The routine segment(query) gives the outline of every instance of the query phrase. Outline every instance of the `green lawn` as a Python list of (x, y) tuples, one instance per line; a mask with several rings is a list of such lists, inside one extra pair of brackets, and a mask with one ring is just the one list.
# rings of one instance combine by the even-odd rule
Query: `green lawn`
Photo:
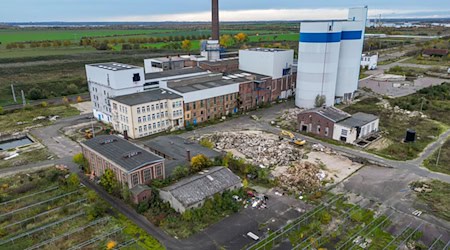
[[(439, 153), (439, 149), (434, 152), (431, 156), (424, 161), (424, 166), (433, 171), (448, 174), (450, 175), (450, 137), (442, 146), (440, 150), (441, 150), (440, 155)], [(439, 155), (439, 161), (437, 165), (436, 166), (436, 162), (438, 159), (438, 153)]]
[(269, 35), (249, 36), (250, 43), (251, 42), (270, 41), (299, 41), (299, 34), (297, 33), (290, 33), (286, 34), (281, 34)]
[[(46, 108), (38, 107), (31, 107), (24, 109), (17, 110), (12, 113), (8, 113), (0, 116), (0, 133), (10, 133), (16, 131), (20, 131), (26, 127), (41, 124), (45, 125), (51, 123), (47, 120), (43, 121), (33, 121), (33, 119), (39, 116), (44, 116), (57, 115), (61, 117), (61, 118), (79, 115), (80, 113), (76, 108), (63, 106), (51, 106)], [(20, 122), (22, 124), (17, 124)]]
[(11, 58), (34, 57), (45, 56), (60, 55), (69, 55), (83, 53), (92, 53), (97, 51), (91, 47), (81, 47), (75, 46), (77, 47), (71, 46), (73, 47), (49, 48), (36, 48), (14, 49), (0, 49), (0, 58)]

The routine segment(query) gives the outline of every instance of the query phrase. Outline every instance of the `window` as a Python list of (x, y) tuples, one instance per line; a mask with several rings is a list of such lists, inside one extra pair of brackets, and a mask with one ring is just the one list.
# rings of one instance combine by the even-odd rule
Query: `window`
[(157, 177), (162, 176), (162, 166), (160, 165), (159, 164), (156, 168), (156, 176), (159, 176)]
[(347, 136), (347, 132), (349, 132), (345, 129), (342, 129), (341, 132), (342, 137), (343, 136)]
[(131, 181), (133, 186), (138, 185), (139, 183), (138, 175), (137, 173), (133, 173), (131, 176)]
[(190, 109), (190, 105), (188, 104), (186, 104), (186, 111), (189, 111)]
[(172, 104), (172, 108), (175, 108), (176, 107), (176, 103), (174, 101)]
[(205, 107), (204, 106), (203, 100), (201, 100), (200, 103), (201, 108)]
[(147, 118), (148, 121), (152, 120), (151, 119), (151, 115), (148, 115)]
[(168, 109), (167, 108), (168, 105), (167, 104), (169, 103), (165, 102), (164, 104), (164, 108)]
[(147, 125), (144, 125), (143, 128), (144, 131), (147, 131)]
[(142, 122), (141, 117), (138, 117), (138, 123), (141, 123)]
[(156, 123), (153, 123), (153, 129), (156, 129)]
[(142, 126), (139, 126), (139, 132), (142, 132)]
[(146, 116), (143, 116), (142, 119), (143, 122), (146, 122), (147, 120)]
[(144, 114), (145, 110), (145, 106), (142, 106), (142, 111)]
[(327, 126), (325, 129), (325, 136), (328, 136), (329, 134), (329, 129)]
[(194, 102), (193, 105), (193, 109), (196, 109), (196, 102)]
[(158, 111), (159, 107), (159, 104), (156, 104), (156, 108)]
[(158, 120), (160, 117), (160, 113), (157, 113), (156, 116)]
[(319, 124), (317, 127), (317, 133), (320, 133), (321, 129)]
[(165, 116), (164, 117), (164, 112), (161, 112), (161, 117), (164, 118)]
[(157, 127), (160, 128), (161, 127), (161, 123), (159, 122), (157, 122)]
[(165, 117), (168, 117), (168, 111), (165, 111)]
[(144, 177), (144, 182), (148, 182), (147, 181), (152, 179), (152, 170), (150, 169), (146, 169), (143, 171)]
[(155, 114), (152, 114), (152, 118), (154, 121), (155, 117)]
[(214, 97), (214, 104), (216, 104), (216, 97)]
[(193, 116), (196, 117), (196, 112), (195, 113), (194, 111)]
[(226, 101), (230, 100), (229, 99), (228, 95), (226, 95)]
[(139, 106), (137, 109), (137, 113), (139, 114), (141, 112)]
[(150, 106), (148, 104), (146, 109), (148, 113), (149, 111), (150, 113)]
[(155, 105), (153, 103), (151, 106), (151, 110), (154, 111), (155, 109)]

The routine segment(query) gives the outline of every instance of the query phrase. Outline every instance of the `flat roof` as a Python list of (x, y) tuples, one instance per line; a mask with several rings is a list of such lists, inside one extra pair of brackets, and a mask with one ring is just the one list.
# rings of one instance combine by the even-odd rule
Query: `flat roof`
[(219, 59), (221, 60), (209, 61), (203, 61), (199, 63), (211, 66), (225, 65), (234, 64), (238, 64), (239, 62), (238, 57), (231, 57), (233, 58)]
[(184, 67), (186, 68), (171, 70), (167, 70), (159, 72), (150, 73), (146, 73), (145, 75), (145, 79), (147, 80), (163, 78), (165, 77), (180, 76), (188, 74), (192, 74), (196, 73), (207, 72), (207, 71), (202, 69), (198, 67)]
[(145, 60), (152, 60), (161, 62), (165, 62), (174, 61), (172, 62), (179, 61), (183, 61), (190, 60), (190, 58), (188, 57), (172, 56), (168, 56), (170, 57), (165, 57), (149, 58)]
[(183, 97), (179, 95), (168, 90), (162, 89), (152, 89), (154, 90), (150, 90), (138, 93), (131, 94), (127, 95), (119, 96), (112, 98), (111, 99), (123, 104), (131, 106), (152, 102), (160, 100), (171, 99), (176, 99), (181, 98)]
[(271, 48), (261, 48), (257, 47), (259, 48), (251, 48), (245, 49), (242, 51), (250, 51), (267, 52), (277, 52), (292, 51), (290, 50), (294, 51), (291, 49), (287, 49)]
[(185, 93), (214, 88), (228, 85), (250, 81), (250, 80), (242, 77), (230, 78), (229, 79), (225, 76), (220, 73), (212, 73), (207, 75), (185, 78), (174, 80), (168, 81), (167, 84), (168, 87), (177, 91), (181, 93)]
[(170, 186), (160, 189), (171, 193), (171, 195), (186, 207), (188, 207), (216, 194), (226, 190), (241, 183), (241, 179), (227, 168), (223, 167), (214, 167), (206, 170), (202, 170), (203, 174), (197, 174), (193, 176), (185, 178)]
[(84, 145), (106, 158), (112, 161), (118, 165), (124, 170), (128, 172), (131, 172), (141, 167), (160, 162), (164, 161), (164, 159), (136, 145), (117, 136), (111, 135), (101, 135), (80, 143)]
[(108, 63), (104, 63), (90, 64), (88, 65), (91, 66), (96, 67), (108, 70), (115, 71), (126, 70), (140, 68), (137, 66), (120, 63), (114, 62), (106, 62)]
[(250, 72), (241, 70), (235, 70), (230, 72), (224, 73), (224, 76), (227, 77), (234, 75), (243, 78), (241, 77), (255, 76), (257, 81), (258, 80), (259, 80), (267, 78), (271, 78), (271, 76), (260, 74)]
[(150, 140), (143, 143), (145, 146), (151, 149), (156, 150), (177, 160), (183, 160), (188, 164), (187, 157), (187, 150), (189, 150), (192, 157), (202, 154), (209, 158), (213, 158), (221, 155), (221, 153), (203, 146), (194, 141), (183, 138), (179, 136), (172, 135), (168, 136), (161, 136)]
[(351, 117), (340, 122), (338, 124), (342, 126), (349, 127), (361, 127), (378, 119), (379, 119), (377, 116), (370, 114), (360, 112), (353, 114), (352, 117)]

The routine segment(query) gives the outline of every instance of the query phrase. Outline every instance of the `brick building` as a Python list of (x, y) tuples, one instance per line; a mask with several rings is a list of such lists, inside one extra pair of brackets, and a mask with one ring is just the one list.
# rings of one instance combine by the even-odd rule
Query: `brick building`
[(95, 176), (99, 177), (103, 175), (106, 169), (111, 169), (114, 173), (119, 183), (126, 185), (131, 189), (137, 185), (150, 183), (153, 179), (165, 179), (165, 173), (164, 159), (148, 151), (117, 136), (109, 135), (98, 136), (86, 141), (81, 142), (82, 153), (89, 163), (92, 172)]
[(345, 112), (333, 107), (322, 107), (318, 108), (307, 110), (299, 114), (298, 117), (299, 130), (303, 132), (307, 132), (312, 133), (318, 135), (322, 137), (333, 139), (334, 125), (339, 122), (348, 118), (352, 116)]
[(239, 62), (238, 58), (226, 58), (228, 59), (223, 59), (215, 61), (207, 61), (199, 62), (198, 66), (204, 70), (208, 70), (214, 72), (216, 72), (225, 73), (234, 71), (239, 70)]

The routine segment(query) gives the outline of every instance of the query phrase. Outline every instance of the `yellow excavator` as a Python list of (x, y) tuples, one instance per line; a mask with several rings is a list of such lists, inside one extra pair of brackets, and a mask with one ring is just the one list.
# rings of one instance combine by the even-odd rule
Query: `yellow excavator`
[(284, 139), (282, 138), (287, 137), (290, 139), (290, 143), (292, 143), (299, 146), (302, 146), (306, 144), (306, 141), (298, 138), (291, 132), (284, 130), (281, 131), (280, 139)]

